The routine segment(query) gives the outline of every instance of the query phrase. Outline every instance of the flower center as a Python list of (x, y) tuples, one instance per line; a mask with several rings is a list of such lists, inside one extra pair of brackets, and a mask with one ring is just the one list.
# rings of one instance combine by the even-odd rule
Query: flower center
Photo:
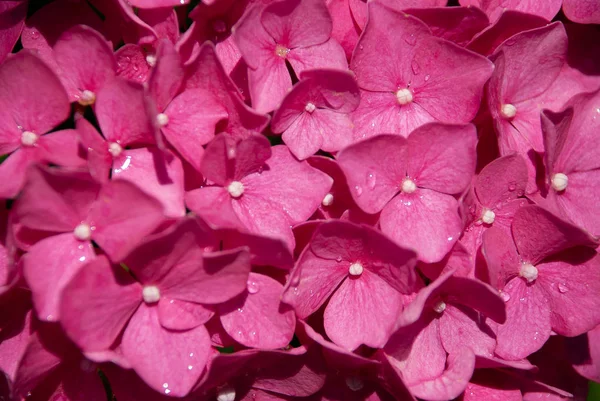
[(329, 206), (333, 203), (334, 199), (333, 195), (331, 193), (327, 193), (329, 194), (326, 194), (322, 201), (322, 205), (325, 206)]
[(158, 287), (152, 285), (150, 286), (146, 286), (143, 288), (143, 292), (142, 294), (144, 302), (148, 304), (158, 302), (160, 299), (160, 291)]
[(308, 102), (305, 107), (305, 111), (309, 113), (313, 113), (315, 111), (316, 107), (313, 103), (309, 102)]
[(236, 394), (234, 389), (233, 388), (229, 386), (225, 386), (218, 391), (217, 396), (217, 401), (234, 401), (235, 399)]
[(552, 176), (551, 180), (551, 184), (553, 189), (558, 192), (564, 191), (567, 187), (568, 183), (568, 178), (565, 174), (561, 173), (557, 173)]
[(360, 378), (353, 376), (349, 377), (347, 377), (345, 381), (347, 386), (350, 390), (355, 391), (355, 392), (360, 390), (364, 387), (364, 383), (363, 382)]
[(439, 301), (433, 308), (435, 312), (440, 313), (444, 312), (447, 306), (445, 302), (443, 301)]
[(23, 131), (21, 137), (21, 143), (25, 146), (34, 146), (38, 139), (38, 136), (34, 133), (30, 131)]
[(278, 44), (275, 49), (275, 54), (280, 57), (285, 58), (286, 58), (288, 54), (290, 51), (290, 49), (289, 49), (284, 46)]
[(239, 198), (244, 192), (244, 187), (242, 183), (238, 181), (233, 181), (228, 185), (227, 189), (230, 195), (234, 198)]
[(349, 274), (353, 276), (360, 276), (363, 272), (364, 268), (363, 267), (359, 262), (354, 262), (356, 263), (351, 264), (349, 268)]
[(523, 263), (521, 266), (519, 275), (527, 280), (528, 284), (536, 280), (538, 276), (538, 269), (530, 263)]
[(152, 67), (156, 65), (156, 63), (157, 59), (155, 55), (151, 54), (148, 54), (146, 57), (146, 61), (148, 65)]
[(85, 223), (81, 223), (74, 229), (73, 233), (76, 239), (83, 241), (88, 241), (91, 237), (92, 231), (90, 226), (89, 225)]
[(95, 93), (89, 90), (83, 90), (81, 95), (79, 99), (78, 98), (78, 103), (83, 106), (88, 106), (94, 104), (96, 100), (96, 96)]
[(481, 216), (481, 219), (484, 223), (489, 224), (493, 224), (495, 219), (495, 214), (492, 210), (488, 209), (484, 209)]
[(405, 105), (411, 103), (413, 100), (413, 95), (411, 91), (407, 88), (397, 90), (396, 94), (397, 100), (400, 105)]
[(407, 193), (413, 193), (416, 189), (416, 185), (412, 179), (407, 178), (402, 182), (402, 186), (401, 188), (402, 192)]
[(159, 127), (163, 127), (167, 125), (169, 122), (169, 117), (164, 113), (159, 113), (156, 117), (157, 125), (158, 123)]
[(113, 142), (109, 144), (108, 149), (109, 153), (114, 157), (118, 157), (121, 153), (123, 149), (122, 148), (119, 143)]
[(515, 106), (511, 104), (503, 104), (500, 109), (500, 113), (503, 118), (507, 119), (511, 119), (515, 117), (517, 112), (517, 110)]

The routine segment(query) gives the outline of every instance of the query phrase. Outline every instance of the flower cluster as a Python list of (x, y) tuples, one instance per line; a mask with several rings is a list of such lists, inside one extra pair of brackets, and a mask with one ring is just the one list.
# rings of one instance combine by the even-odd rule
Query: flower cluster
[(589, 380), (600, 381), (600, 240), (600, 60), (600, 3), (596, 0), (406, 0), (64, 0), (47, 1), (4, 0), (0, 10), (0, 401), (163, 401), (179, 398), (191, 401), (411, 400), (514, 401), (585, 399)]

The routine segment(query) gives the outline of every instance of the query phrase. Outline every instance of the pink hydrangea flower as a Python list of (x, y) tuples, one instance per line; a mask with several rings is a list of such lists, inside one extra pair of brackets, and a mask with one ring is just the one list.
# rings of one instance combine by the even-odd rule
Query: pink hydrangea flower
[[(350, 67), (356, 73), (358, 84), (361, 89), (361, 104), (353, 114), (356, 138), (363, 138), (382, 133), (393, 133), (406, 137), (416, 128), (428, 122), (437, 121), (448, 123), (467, 123), (474, 117), (479, 107), (484, 84), (492, 74), (493, 66), (490, 61), (447, 41), (434, 37), (428, 27), (417, 19), (397, 12), (375, 2), (369, 4), (369, 21), (356, 47)], [(465, 79), (464, 71), (468, 71), (469, 78)]]
[(440, 261), (459, 238), (463, 224), (458, 212), (459, 203), (452, 195), (462, 193), (472, 180), (475, 163), (475, 129), (472, 125), (454, 126), (432, 123), (418, 128), (407, 139), (397, 135), (379, 135), (345, 148), (339, 155), (339, 163), (346, 176), (355, 202), (365, 213), (376, 213), (381, 211), (380, 222), (381, 230), (401, 246), (415, 249), (421, 261), (430, 263)]
[(249, 88), (253, 107), (260, 112), (268, 112), (276, 109), (292, 84), (292, 79), (287, 68), (288, 62), (298, 76), (306, 69), (321, 68), (347, 69), (346, 57), (342, 48), (335, 40), (330, 38), (332, 29), (332, 21), (324, 0), (281, 0), (263, 7), (257, 6), (250, 8), (236, 26), (233, 37), (248, 67)]
[(553, 331), (561, 335), (574, 336), (588, 331), (600, 322), (599, 304), (600, 284), (600, 260), (594, 250), (571, 247), (585, 245), (595, 247), (598, 243), (582, 230), (562, 220), (538, 206), (523, 206), (516, 212), (511, 226), (512, 236), (497, 227), (491, 227), (483, 235), (482, 249), (489, 267), (491, 284), (500, 290), (506, 303), (507, 322), (497, 328), (498, 344), (494, 353), (503, 358), (511, 360), (523, 358), (540, 349)]
[(333, 70), (310, 70), (302, 73), (300, 82), (295, 85), (283, 100), (280, 107), (274, 114), (270, 129), (275, 133), (282, 133), (282, 139), (297, 159), (303, 160), (314, 154), (320, 149), (327, 152), (336, 152), (353, 142), (353, 124), (348, 114), (356, 109), (360, 101), (359, 89), (353, 76), (345, 71)]
[(494, 21), (499, 18), (502, 13), (506, 10), (515, 10), (540, 16), (550, 21), (559, 11), (563, 0), (549, 0), (542, 3), (530, 0), (460, 0), (460, 4), (464, 6), (475, 6), (481, 8), (490, 18), (490, 20)]
[(300, 257), (284, 292), (283, 301), (293, 306), (299, 319), (305, 319), (318, 310), (327, 301), (324, 313), (324, 327), (328, 336), (335, 343), (348, 350), (354, 350), (362, 344), (376, 348), (382, 347), (387, 341), (392, 331), (394, 323), (394, 316), (401, 312), (405, 302), (405, 295), (412, 293), (418, 287), (414, 269), (415, 255), (412, 251), (401, 248), (374, 229), (340, 221), (332, 221), (321, 224), (316, 230), (310, 242)]

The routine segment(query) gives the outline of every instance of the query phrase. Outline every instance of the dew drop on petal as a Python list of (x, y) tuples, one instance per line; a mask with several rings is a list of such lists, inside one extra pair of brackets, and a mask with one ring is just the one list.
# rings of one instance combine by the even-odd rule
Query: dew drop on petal
[(502, 291), (501, 290), (500, 295), (504, 302), (508, 302), (511, 298), (510, 294), (506, 292)]
[(558, 287), (559, 292), (564, 294), (565, 293), (569, 291), (569, 289), (566, 285), (565, 283), (560, 283), (559, 282)]
[(342, 261), (342, 257), (341, 256), (337, 256), (339, 257), (336, 257), (336, 260), (338, 263)]
[(163, 388), (168, 388), (168, 383), (163, 383), (162, 387), (163, 385)]
[(429, 81), (429, 80), (431, 76), (428, 74), (426, 76), (425, 74), (424, 80), (425, 82)]
[(411, 68), (414, 74), (417, 75), (420, 73), (420, 67), (419, 63), (415, 60), (414, 59), (411, 63)]
[(247, 284), (247, 289), (250, 294), (256, 294), (259, 290), (259, 284), (253, 281), (248, 281)]
[(367, 176), (367, 186), (371, 189), (373, 189), (375, 187), (376, 183), (376, 177), (375, 173), (368, 173)]
[(243, 313), (244, 309), (243, 311), (243, 308), (239, 308), (236, 310), (240, 313)]
[(361, 187), (357, 185), (357, 186), (354, 187), (354, 188), (356, 195), (357, 196), (361, 196), (363, 192), (363, 191), (362, 187)]
[(404, 36), (404, 38), (405, 42), (410, 45), (415, 45), (416, 43), (416, 36), (413, 34), (408, 34)]

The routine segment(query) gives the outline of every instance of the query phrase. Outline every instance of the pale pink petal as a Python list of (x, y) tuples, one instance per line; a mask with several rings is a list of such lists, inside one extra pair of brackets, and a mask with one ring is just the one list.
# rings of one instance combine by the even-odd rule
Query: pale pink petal
[(339, 153), (338, 162), (346, 177), (353, 199), (362, 210), (368, 213), (375, 213), (381, 211), (384, 207), (400, 190), (403, 180), (406, 176), (406, 141), (403, 137), (388, 135), (380, 135), (348, 147)]
[(263, 349), (275, 349), (287, 346), (293, 337), (295, 326), (295, 316), (293, 310), (280, 302), (283, 286), (275, 280), (263, 274), (251, 273), (248, 277), (246, 293), (234, 299), (219, 306), (220, 318), (222, 325), (229, 335), (244, 346)]
[(546, 297), (550, 304), (552, 329), (558, 334), (571, 337), (585, 333), (600, 324), (600, 295), (600, 259), (596, 253), (591, 251), (584, 251), (580, 248), (569, 252), (568, 256), (565, 261), (557, 261), (542, 263), (537, 266), (540, 273), (538, 280), (540, 285), (544, 286)]
[(458, 239), (462, 230), (462, 222), (458, 214), (458, 202), (451, 196), (427, 189), (418, 188), (415, 192), (410, 194), (400, 193), (389, 202), (383, 209), (380, 222), (382, 231), (399, 245), (416, 251), (420, 260), (429, 263), (440, 261), (452, 248), (454, 244)]
[(60, 309), (61, 323), (68, 336), (79, 346), (86, 351), (105, 351), (112, 345), (142, 301), (142, 287), (136, 282), (119, 266), (111, 266), (106, 257), (100, 256), (82, 268), (63, 290)]
[(104, 37), (89, 27), (82, 25), (78, 25), (63, 33), (55, 44), (53, 49), (58, 68), (58, 74), (69, 95), (70, 101), (78, 101), (85, 90), (90, 91), (96, 94), (103, 85), (114, 77), (117, 65), (111, 48)]
[(448, 194), (457, 194), (465, 190), (470, 183), (475, 170), (476, 154), (475, 149), (477, 137), (475, 127), (471, 125), (453, 126), (441, 124), (427, 124), (412, 132), (408, 138), (407, 145), (407, 155), (408, 161), (407, 176), (414, 180), (417, 187), (426, 188)]
[(304, 47), (320, 44), (329, 39), (332, 28), (332, 21), (327, 8), (324, 2), (320, 0), (286, 0), (277, 2), (266, 7), (261, 14), (260, 22), (264, 28), (277, 42), (285, 45), (289, 48)]
[[(155, 199), (146, 194), (136, 186), (123, 180), (115, 180), (105, 184), (98, 195), (98, 200), (90, 212), (89, 223), (94, 229), (92, 233), (92, 238), (107, 254), (112, 260), (117, 261), (121, 259), (138, 244), (141, 239), (155, 230), (165, 219), (161, 204)], [(129, 206), (135, 204), (135, 209)]]
[(56, 321), (60, 319), (59, 310), (60, 299), (63, 288), (84, 265), (95, 257), (92, 245), (87, 241), (79, 241), (71, 232), (46, 238), (35, 244), (23, 258), (23, 274), (32, 292), (33, 300), (37, 315), (41, 320)]
[(210, 352), (210, 339), (206, 328), (202, 325), (187, 331), (170, 331), (162, 327), (159, 322), (158, 308), (142, 304), (131, 319), (124, 333), (122, 341), (123, 353), (127, 360), (131, 362), (131, 366), (148, 385), (156, 391), (176, 397), (182, 397), (188, 394), (202, 373)]
[(359, 277), (348, 277), (336, 290), (325, 309), (324, 318), (324, 325), (327, 335), (335, 343), (349, 350), (354, 350), (362, 344), (375, 348), (380, 348), (384, 346), (392, 332), (394, 324), (394, 319), (402, 309), (403, 301), (402, 295), (389, 285), (380, 277), (366, 268)]
[(184, 195), (184, 185), (183, 168), (180, 160), (170, 152), (164, 152), (155, 147), (124, 150), (119, 157), (115, 157), (112, 173), (112, 180), (121, 180), (129, 182), (136, 186), (148, 195), (161, 202), (165, 216), (175, 218), (185, 216)]
[(544, 292), (538, 284), (534, 283), (530, 285), (522, 277), (514, 277), (504, 288), (506, 303), (507, 319), (506, 323), (497, 327), (497, 345), (495, 353), (502, 358), (509, 360), (517, 360), (526, 357), (541, 348), (550, 336), (550, 306)]

